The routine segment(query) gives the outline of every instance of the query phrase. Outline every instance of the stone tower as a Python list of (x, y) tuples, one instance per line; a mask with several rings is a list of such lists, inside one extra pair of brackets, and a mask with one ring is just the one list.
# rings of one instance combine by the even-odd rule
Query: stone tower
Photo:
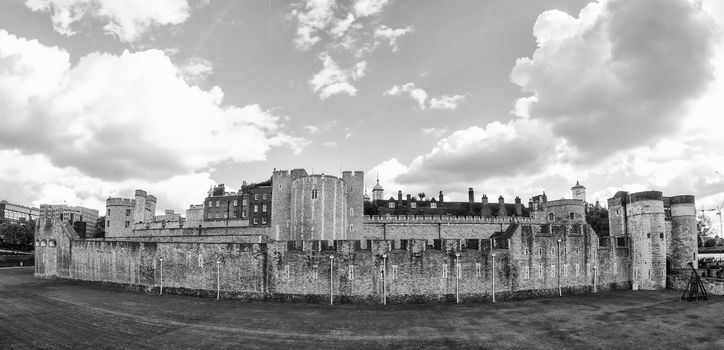
[(671, 207), (671, 243), (670, 257), (672, 273), (687, 273), (690, 269), (687, 263), (691, 263), (697, 269), (697, 255), (698, 251), (697, 244), (697, 223), (694, 196), (688, 195), (672, 196), (669, 199)]
[(373, 188), (372, 192), (373, 192), (372, 196), (372, 200), (374, 201), (378, 200), (382, 200), (384, 195), (384, 191), (383, 187), (379, 184), (379, 176), (377, 176), (376, 184)]
[(577, 181), (575, 187), (574, 185), (571, 189), (572, 193), (572, 198), (581, 200), (586, 203), (586, 189), (584, 186), (580, 185), (579, 181)]
[[(631, 262), (631, 274), (632, 282), (638, 285), (640, 289), (649, 290), (666, 288), (666, 244), (663, 200), (662, 193), (658, 191), (648, 191), (635, 193), (619, 192), (612, 198), (608, 200), (609, 206), (609, 221), (611, 238), (625, 238), (630, 242)], [(617, 244), (614, 240), (611, 244)]]

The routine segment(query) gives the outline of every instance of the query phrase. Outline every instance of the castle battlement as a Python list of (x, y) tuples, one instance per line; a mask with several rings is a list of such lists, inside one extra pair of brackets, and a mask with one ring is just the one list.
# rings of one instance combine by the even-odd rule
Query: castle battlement
[(106, 201), (106, 206), (121, 206), (134, 207), (135, 205), (135, 201), (134, 199), (122, 198), (118, 197), (114, 198), (113, 197), (109, 197)]
[(385, 215), (381, 216), (363, 216), (363, 223), (398, 222), (431, 223), (448, 222), (485, 223), (493, 223), (497, 224), (504, 223), (540, 223), (541, 221), (537, 219), (528, 217), (516, 217), (512, 216), (498, 217), (462, 216), (432, 215), (418, 215), (414, 216), (396, 215)]

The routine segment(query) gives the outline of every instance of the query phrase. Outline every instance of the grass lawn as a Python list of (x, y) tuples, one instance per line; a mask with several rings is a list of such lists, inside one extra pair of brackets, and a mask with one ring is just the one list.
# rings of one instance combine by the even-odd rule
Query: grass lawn
[(617, 291), (591, 295), (471, 305), (442, 304), (434, 305), (321, 305), (266, 303), (244, 303), (233, 300), (220, 301), (183, 296), (151, 295), (63, 280), (35, 280), (32, 267), (0, 269), (0, 348), (328, 348), (529, 348), (557, 349), (562, 348), (606, 349), (685, 348), (724, 349), (724, 297), (715, 296), (709, 301), (679, 302), (679, 291)]

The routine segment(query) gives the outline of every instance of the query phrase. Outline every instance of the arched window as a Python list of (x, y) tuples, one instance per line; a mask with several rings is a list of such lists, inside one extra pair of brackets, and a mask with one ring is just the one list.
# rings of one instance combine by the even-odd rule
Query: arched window
[(51, 239), (51, 240), (48, 241), (48, 246), (51, 247), (55, 247), (56, 245), (56, 241)]
[(42, 247), (47, 246), (47, 241), (45, 240), (41, 240), (40, 246)]
[(549, 213), (548, 216), (548, 220), (549, 222), (553, 222), (555, 219), (555, 217), (553, 213)]

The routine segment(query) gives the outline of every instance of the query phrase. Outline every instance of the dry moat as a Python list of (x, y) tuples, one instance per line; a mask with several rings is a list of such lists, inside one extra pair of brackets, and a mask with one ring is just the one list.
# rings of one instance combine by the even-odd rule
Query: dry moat
[(387, 305), (321, 305), (278, 303), (245, 303), (235, 300), (217, 300), (167, 295), (159, 296), (97, 286), (75, 281), (34, 279), (32, 267), (0, 269), (0, 347), (13, 349), (100, 348), (412, 348), (576, 348), (599, 349), (626, 348), (724, 348), (724, 325), (720, 322), (724, 308), (724, 297), (714, 296), (709, 301), (679, 302), (679, 292), (670, 290), (652, 291), (614, 291), (597, 294), (481, 304)]

